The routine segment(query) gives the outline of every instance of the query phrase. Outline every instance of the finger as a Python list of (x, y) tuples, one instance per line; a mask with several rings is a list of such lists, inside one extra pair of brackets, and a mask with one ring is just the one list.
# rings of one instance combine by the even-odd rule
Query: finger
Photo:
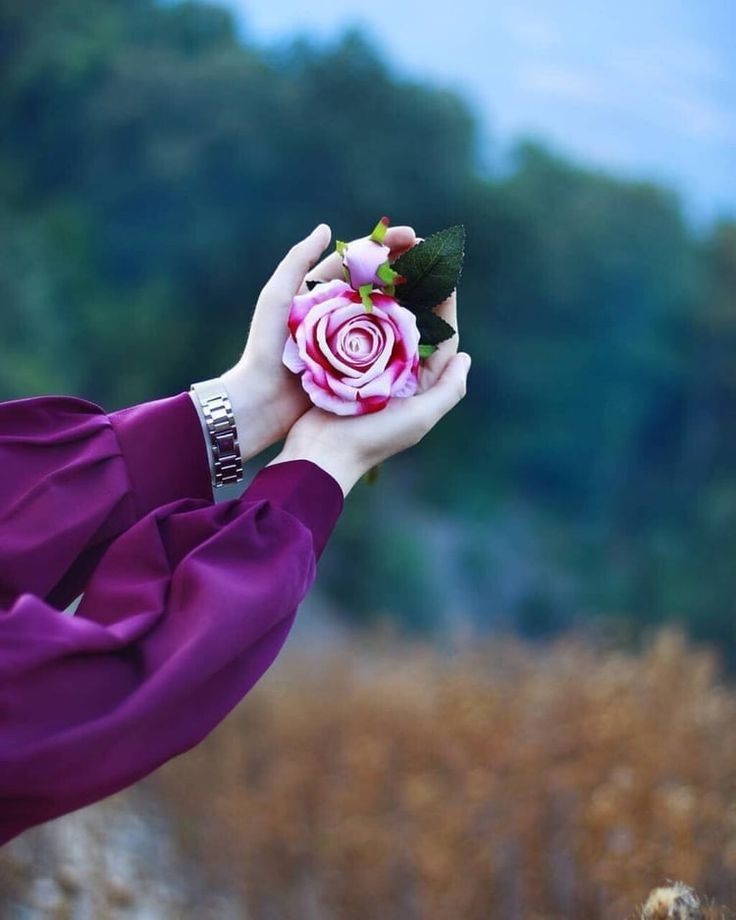
[(414, 229), (408, 226), (403, 226), (388, 229), (384, 243), (390, 247), (389, 261), (393, 261), (416, 244), (417, 238)]
[(458, 332), (457, 305), (457, 291), (455, 290), (448, 298), (435, 308), (435, 312)]
[(420, 394), (410, 398), (414, 410), (422, 414), (428, 430), (463, 398), (466, 392), (467, 377), (471, 362), (470, 356), (463, 351), (452, 356), (433, 385)]
[(329, 244), (331, 237), (331, 230), (327, 224), (319, 224), (308, 236), (293, 246), (281, 261), (261, 292), (258, 303), (264, 302), (268, 304), (288, 304), (302, 286), (306, 274), (317, 262), (321, 254)]
[[(416, 238), (414, 229), (408, 226), (397, 226), (387, 230), (384, 242), (390, 248), (389, 261), (393, 260), (405, 251), (413, 246)], [(307, 273), (307, 280), (319, 280), (328, 281), (343, 277), (342, 266), (342, 258), (337, 252), (333, 252)]]
[(457, 351), (459, 346), (459, 337), (457, 317), (457, 295), (455, 290), (451, 295), (436, 308), (436, 312), (456, 330), (455, 334), (438, 345), (437, 350), (424, 361), (423, 365), (429, 375), (430, 380), (436, 379), (442, 372), (447, 363)]

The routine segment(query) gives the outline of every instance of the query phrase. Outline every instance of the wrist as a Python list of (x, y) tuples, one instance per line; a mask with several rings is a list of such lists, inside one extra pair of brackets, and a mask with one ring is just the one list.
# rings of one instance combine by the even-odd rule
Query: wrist
[(296, 443), (287, 439), (279, 454), (270, 461), (267, 466), (294, 460), (306, 460), (311, 462), (327, 473), (337, 482), (341, 489), (345, 498), (366, 470), (355, 457), (321, 447), (318, 443), (302, 444)]
[(219, 375), (229, 395), (237, 428), (241, 456), (244, 462), (256, 455), (280, 439), (284, 433), (280, 430), (279, 416), (274, 395), (261, 383), (255, 375), (250, 375), (243, 367), (236, 366)]

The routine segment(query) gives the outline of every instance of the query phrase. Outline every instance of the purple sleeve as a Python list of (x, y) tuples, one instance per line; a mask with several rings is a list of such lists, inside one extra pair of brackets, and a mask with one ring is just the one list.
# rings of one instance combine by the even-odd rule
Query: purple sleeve
[(107, 414), (98, 405), (76, 397), (43, 396), (0, 403), (0, 608), (8, 608), (23, 591), (46, 599), (62, 610), (82, 591), (95, 566), (111, 541), (152, 509), (183, 497), (212, 501), (207, 454), (197, 412), (187, 392)]
[(177, 499), (144, 515), (112, 542), (91, 576), (75, 617), (63, 615), (34, 593), (22, 592), (8, 609), (0, 610), (0, 845), (29, 827), (84, 806), (135, 782), (172, 757), (194, 746), (225, 717), (269, 667), (286, 639), (299, 604), (314, 579), (316, 562), (342, 509), (343, 493), (333, 478), (310, 461), (296, 460), (264, 468), (241, 497), (217, 504), (200, 499)]

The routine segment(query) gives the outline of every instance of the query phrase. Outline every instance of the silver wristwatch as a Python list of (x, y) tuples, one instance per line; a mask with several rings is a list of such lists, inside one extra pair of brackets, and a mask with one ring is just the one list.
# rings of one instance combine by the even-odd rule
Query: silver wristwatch
[(193, 383), (189, 386), (199, 401), (207, 432), (212, 464), (212, 486), (216, 487), (239, 482), (243, 479), (243, 467), (234, 415), (228, 393), (220, 377)]

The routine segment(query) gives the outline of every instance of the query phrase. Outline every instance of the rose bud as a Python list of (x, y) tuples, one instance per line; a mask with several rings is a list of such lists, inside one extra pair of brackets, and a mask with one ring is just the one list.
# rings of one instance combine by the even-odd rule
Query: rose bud
[(371, 309), (367, 310), (360, 293), (341, 279), (316, 285), (311, 292), (294, 296), (288, 319), (289, 335), (284, 348), (283, 362), (293, 372), (301, 374), (302, 386), (316, 406), (339, 415), (359, 415), (377, 411), (385, 407), (391, 397), (408, 397), (415, 393), (418, 385), (419, 349), (419, 333), (414, 314), (398, 304), (394, 298), (380, 291), (370, 293)]
[(378, 274), (379, 267), (388, 262), (390, 248), (386, 245), (367, 238), (357, 240), (345, 246), (342, 255), (344, 264), (348, 271), (351, 285), (356, 290), (365, 285), (370, 284), (378, 288), (384, 283)]

